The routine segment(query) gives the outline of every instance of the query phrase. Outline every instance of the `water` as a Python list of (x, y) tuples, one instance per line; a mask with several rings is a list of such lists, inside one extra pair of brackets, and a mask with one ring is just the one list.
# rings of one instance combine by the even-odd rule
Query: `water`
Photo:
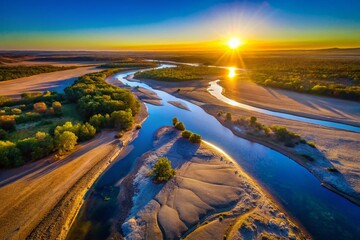
[[(145, 121), (137, 139), (132, 143), (134, 150), (127, 156), (117, 161), (104, 173), (95, 186), (96, 192), (110, 186), (118, 186), (121, 179), (129, 173), (136, 162), (136, 158), (152, 148), (153, 135), (159, 127), (171, 125), (171, 119), (175, 116), (185, 123), (186, 128), (202, 135), (203, 139), (217, 145), (238, 162), (238, 164), (279, 202), (285, 210), (304, 226), (309, 233), (316, 239), (360, 239), (360, 207), (321, 186), (318, 180), (304, 168), (285, 156), (264, 146), (237, 137), (228, 129), (222, 126), (216, 119), (194, 104), (177, 98), (163, 91), (155, 90), (143, 83), (126, 81), (123, 77), (134, 72), (126, 72), (114, 76), (126, 84), (133, 86), (140, 86), (155, 91), (163, 100), (164, 106), (147, 105), (149, 112), (149, 118)], [(72, 229), (69, 239), (104, 239), (109, 234), (111, 223), (109, 219), (117, 212), (121, 211), (121, 206), (116, 205), (116, 200), (105, 201), (94, 193), (86, 202), (78, 219)], [(187, 105), (190, 111), (177, 108), (166, 101), (180, 101)], [(87, 233), (81, 236), (75, 232), (82, 229)], [(112, 193), (115, 199), (119, 189), (115, 187)]]
[(345, 124), (321, 120), (297, 116), (295, 115), (278, 112), (255, 107), (245, 104), (237, 102), (223, 95), (222, 92), (223, 88), (218, 84), (219, 80), (209, 82), (210, 86), (208, 89), (208, 92), (219, 100), (233, 106), (245, 109), (270, 115), (287, 119), (300, 121), (329, 127), (345, 130), (356, 132), (360, 133), (360, 127), (353, 126)]

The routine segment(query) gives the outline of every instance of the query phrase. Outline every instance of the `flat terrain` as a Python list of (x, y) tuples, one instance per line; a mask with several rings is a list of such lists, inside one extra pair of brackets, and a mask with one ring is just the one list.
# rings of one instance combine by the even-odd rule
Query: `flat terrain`
[(6, 96), (10, 96), (16, 98), (20, 98), (20, 95), (25, 92), (38, 91), (44, 91), (48, 90), (55, 91), (62, 91), (65, 87), (70, 86), (77, 77), (84, 75), (89, 73), (96, 72), (103, 70), (94, 66), (81, 67), (74, 69), (41, 74), (0, 82), (0, 95)]
[[(320, 152), (317, 156), (323, 164), (319, 165), (315, 164), (304, 164), (303, 161), (296, 161), (305, 167), (316, 176), (319, 180), (339, 193), (346, 196), (359, 204), (360, 202), (360, 160), (359, 156), (360, 142), (360, 134), (352, 132), (291, 120), (281, 118), (234, 107), (224, 103), (218, 100), (207, 92), (208, 81), (168, 82), (149, 80), (143, 80), (154, 88), (163, 90), (176, 96), (190, 101), (200, 106), (207, 112), (216, 118), (218, 111), (231, 112), (234, 119), (242, 117), (248, 118), (251, 116), (256, 116), (259, 122), (268, 125), (279, 125), (284, 126), (290, 130), (301, 135), (305, 140), (314, 142), (317, 148)], [(283, 109), (290, 113), (295, 110), (300, 113), (296, 107), (280, 102), (274, 97), (273, 104), (277, 103)], [(349, 116), (346, 120), (353, 119), (358, 119), (356, 110), (349, 111), (345, 114)], [(331, 177), (335, 174), (326, 170), (325, 166), (334, 167), (339, 171), (336, 178)], [(342, 102), (344, 109), (347, 109), (346, 104), (354, 104), (353, 102), (326, 98), (326, 100), (334, 100), (336, 102)], [(267, 145), (270, 147), (289, 156), (287, 151), (282, 148)], [(302, 95), (302, 98), (313, 97), (316, 101), (317, 96), (311, 96), (306, 94), (292, 93), (290, 94)], [(254, 95), (253, 99), (255, 102), (258, 92), (255, 91), (248, 95)], [(302, 108), (310, 108), (304, 101)], [(279, 97), (284, 99), (288, 97), (284, 95)], [(277, 90), (278, 95), (284, 91)], [(325, 104), (332, 106), (330, 101)], [(261, 89), (262, 87), (254, 87), (254, 89)], [(259, 106), (263, 100), (259, 100)], [(180, 93), (176, 90), (180, 88)], [(293, 160), (299, 160), (292, 157)], [(323, 98), (319, 98), (318, 102)], [(253, 138), (249, 140), (255, 141)], [(236, 99), (240, 102), (242, 100)], [(272, 89), (267, 90), (272, 91)], [(260, 143), (265, 144), (265, 142)]]
[[(171, 127), (159, 129), (157, 136), (154, 149), (144, 154), (139, 161), (141, 165), (135, 170), (133, 184), (136, 189), (130, 216), (122, 227), (126, 237), (130, 239), (175, 239), (179, 238), (196, 239), (256, 239), (268, 238), (301, 239), (305, 236), (300, 230), (262, 191), (234, 162), (223, 153), (219, 152), (206, 143), (192, 144), (186, 139), (180, 137), (180, 132)], [(172, 166), (177, 169), (176, 176), (165, 184), (154, 184), (147, 174), (158, 157), (166, 157), (172, 162)]]

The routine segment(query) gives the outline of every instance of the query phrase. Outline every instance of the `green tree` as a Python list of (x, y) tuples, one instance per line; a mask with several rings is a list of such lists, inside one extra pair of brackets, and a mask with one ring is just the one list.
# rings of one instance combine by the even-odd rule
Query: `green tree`
[(178, 118), (176, 117), (175, 116), (172, 120), (173, 127), (174, 126), (178, 123)]
[(175, 124), (175, 128), (181, 131), (185, 130), (185, 126), (184, 126), (183, 122), (178, 122)]
[(257, 119), (255, 116), (251, 116), (250, 119), (250, 124), (253, 125), (256, 123)]
[(15, 143), (8, 141), (0, 141), (0, 167), (11, 167), (18, 166), (24, 163), (23, 162), (23, 161), (20, 150), (16, 147)]
[(47, 105), (43, 102), (39, 102), (37, 103), (36, 103), (33, 105), (35, 112), (42, 114), (44, 114), (47, 110)]
[(56, 101), (52, 103), (52, 108), (53, 108), (55, 112), (60, 112), (62, 109), (62, 104), (58, 101)]
[(113, 123), (113, 125), (116, 129), (121, 130), (127, 130), (131, 128), (134, 122), (131, 111), (125, 111), (119, 110), (121, 111), (114, 111), (111, 115), (111, 120)]
[(96, 132), (95, 126), (94, 128), (91, 124), (87, 123), (84, 123), (86, 124), (80, 124), (79, 128), (78, 126), (78, 131), (77, 135), (79, 139), (80, 142), (85, 141), (91, 139), (95, 136)]
[(192, 133), (189, 138), (189, 141), (193, 143), (200, 143), (201, 141), (201, 136), (199, 135), (200, 134)]
[(182, 137), (187, 138), (189, 138), (191, 136), (192, 132), (187, 130), (183, 130), (185, 131), (182, 131)]
[(59, 154), (62, 155), (67, 152), (71, 151), (75, 146), (77, 143), (77, 141), (78, 137), (73, 133), (69, 131), (64, 131), (64, 132), (60, 134), (57, 136), (56, 137), (57, 146), (59, 150)]
[(151, 174), (153, 176), (153, 180), (157, 183), (161, 183), (167, 181), (175, 175), (176, 171), (171, 167), (171, 163), (167, 158), (163, 157), (158, 159), (153, 168)]

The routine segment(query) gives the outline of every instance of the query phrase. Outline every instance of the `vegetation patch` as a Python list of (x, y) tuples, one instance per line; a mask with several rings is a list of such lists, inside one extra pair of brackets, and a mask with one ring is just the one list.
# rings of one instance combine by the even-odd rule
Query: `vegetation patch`
[(74, 69), (78, 67), (76, 66), (56, 66), (46, 65), (42, 65), (40, 66), (0, 66), (0, 81), (10, 80), (13, 79), (30, 76), (42, 73), (46, 73), (51, 72), (65, 70)]
[(167, 181), (173, 177), (175, 176), (176, 172), (171, 166), (171, 163), (167, 158), (163, 157), (161, 159), (160, 157), (154, 165), (152, 170), (151, 171), (151, 176), (152, 176), (155, 183), (162, 183)]
[(213, 76), (224, 75), (227, 70), (218, 68), (211, 68), (203, 66), (193, 66), (181, 65), (181, 66), (170, 68), (157, 69), (140, 72), (135, 73), (135, 78), (140, 79), (152, 79), (162, 81), (168, 81), (172, 82), (185, 81), (200, 80), (204, 79), (208, 76)]

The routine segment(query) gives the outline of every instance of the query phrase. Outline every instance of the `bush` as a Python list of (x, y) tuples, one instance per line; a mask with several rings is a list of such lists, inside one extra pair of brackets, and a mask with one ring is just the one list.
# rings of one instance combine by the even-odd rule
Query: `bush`
[(175, 128), (181, 131), (185, 130), (185, 126), (184, 126), (183, 122), (178, 122), (175, 124)]
[(67, 152), (71, 151), (75, 146), (77, 143), (77, 141), (78, 137), (73, 133), (69, 131), (64, 131), (64, 132), (58, 135), (55, 135), (56, 139), (56, 144), (59, 151), (59, 154), (62, 155)]
[(20, 115), (22, 112), (22, 110), (17, 108), (13, 108), (12, 110), (11, 108), (11, 114), (16, 115)]
[(52, 108), (53, 108), (55, 112), (60, 112), (62, 110), (62, 106), (60, 102), (58, 101), (56, 101), (52, 103)]
[(7, 141), (0, 141), (0, 167), (11, 167), (18, 166), (22, 164), (23, 164), (23, 160), (21, 156), (21, 152), (20, 151), (13, 142)]
[(250, 124), (253, 125), (256, 123), (257, 119), (255, 116), (251, 116), (250, 119)]
[(166, 158), (162, 157), (164, 158), (159, 158), (155, 164), (151, 172), (152, 177), (153, 175), (153, 180), (157, 183), (161, 183), (167, 181), (174, 176), (176, 172), (175, 171), (171, 166), (171, 162)]
[(95, 126), (94, 128), (91, 124), (90, 124), (86, 122), (85, 124), (80, 124), (79, 122), (76, 126), (75, 124), (75, 128), (77, 128), (76, 134), (80, 142), (86, 141), (91, 139), (95, 136), (96, 132)]
[(100, 114), (95, 114), (97, 115), (94, 115), (90, 118), (89, 123), (96, 128), (97, 131), (100, 131), (101, 128), (105, 126), (105, 118), (104, 116)]
[(200, 143), (201, 141), (201, 136), (199, 135), (200, 134), (192, 133), (189, 138), (189, 141), (193, 143)]
[(232, 117), (231, 113), (229, 112), (227, 113), (226, 114), (226, 119), (229, 121), (231, 121)]
[(4, 129), (5, 130), (6, 130), (10, 131), (15, 130), (15, 124), (16, 124), (14, 116), (2, 115), (4, 116), (0, 116), (0, 127)]
[(192, 132), (187, 130), (183, 130), (185, 131), (182, 131), (182, 137), (187, 138), (189, 138), (191, 136)]
[(24, 158), (28, 158), (28, 160), (37, 160), (49, 155), (53, 150), (54, 152), (54, 141), (52, 137), (50, 135), (43, 132), (37, 132), (34, 137), (23, 139), (17, 142), (17, 146), (21, 151)]
[(178, 122), (178, 118), (174, 117), (172, 120), (172, 123), (174, 127)]
[(35, 103), (33, 106), (36, 113), (38, 113), (42, 114), (46, 113), (47, 109), (47, 105), (43, 102), (37, 102), (39, 103)]
[(125, 111), (119, 110), (121, 111), (114, 111), (111, 115), (111, 120), (112, 122), (114, 127), (119, 130), (127, 130), (131, 128), (134, 122), (134, 120), (131, 111)]
[(138, 130), (142, 128), (143, 127), (139, 124), (138, 123), (135, 127), (136, 130)]

